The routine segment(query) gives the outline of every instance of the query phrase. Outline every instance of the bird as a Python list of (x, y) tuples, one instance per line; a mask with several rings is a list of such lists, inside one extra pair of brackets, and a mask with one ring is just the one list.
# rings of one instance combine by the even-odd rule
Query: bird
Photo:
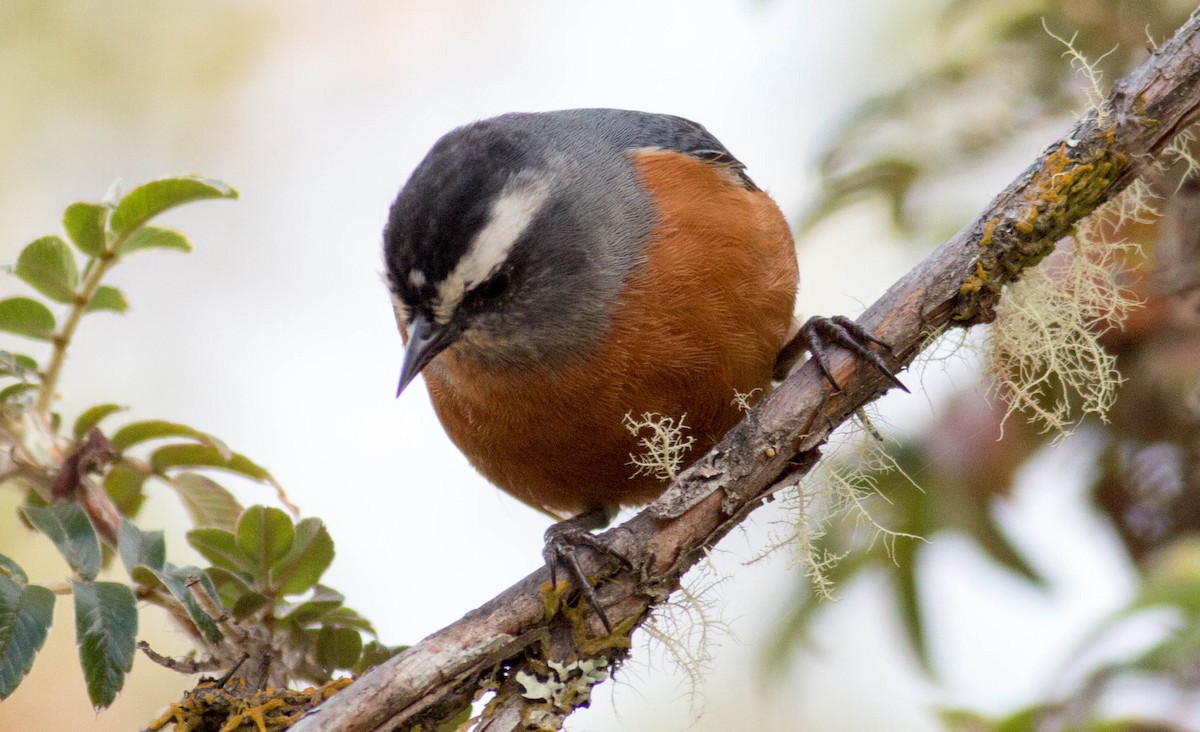
[(386, 279), (405, 349), (397, 395), (422, 373), (435, 413), (452, 441), (483, 476), (513, 497), (560, 521), (547, 530), (545, 556), (553, 577), (561, 564), (611, 630), (575, 555), (581, 546), (608, 551), (590, 532), (608, 525), (619, 508), (644, 504), (666, 489), (668, 476), (634, 467), (640, 439), (627, 422), (655, 415), (682, 423), (692, 443), (682, 467), (707, 452), (795, 361), (808, 349), (835, 390), (824, 353), (831, 342), (849, 348), (904, 388), (871, 345), (888, 346), (846, 318), (813, 318), (800, 327), (794, 315), (799, 270), (791, 230), (779, 206), (749, 178), (744, 165), (702, 125), (674, 115), (595, 108), (507, 114), (464, 125), (442, 136), (413, 171), (391, 206), (383, 236)]

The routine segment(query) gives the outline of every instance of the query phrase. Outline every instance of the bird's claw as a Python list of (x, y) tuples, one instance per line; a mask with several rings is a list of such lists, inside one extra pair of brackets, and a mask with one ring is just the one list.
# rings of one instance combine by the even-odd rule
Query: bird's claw
[[(896, 386), (907, 393), (909, 391), (878, 353), (870, 348), (871, 343), (891, 352), (891, 345), (879, 339), (853, 320), (843, 316), (824, 317), (815, 316), (806, 321), (794, 338), (793, 343), (799, 341), (805, 345), (815, 363), (826, 379), (837, 391), (841, 390), (828, 365), (828, 352), (830, 344), (841, 346), (851, 351), (884, 375)], [(789, 343), (783, 351), (795, 350), (793, 344)]]
[(600, 554), (605, 554), (615, 557), (626, 567), (632, 567), (630, 560), (592, 532), (588, 524), (577, 521), (581, 516), (554, 524), (546, 530), (543, 554), (550, 573), (551, 585), (557, 587), (558, 567), (562, 568), (593, 609), (608, 633), (612, 633), (612, 626), (600, 604), (593, 585), (580, 564), (578, 553), (582, 547)]

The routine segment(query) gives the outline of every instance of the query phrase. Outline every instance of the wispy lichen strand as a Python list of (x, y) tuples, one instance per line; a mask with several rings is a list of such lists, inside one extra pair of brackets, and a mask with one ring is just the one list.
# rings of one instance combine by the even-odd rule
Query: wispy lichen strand
[(989, 352), (989, 369), (996, 392), (1008, 406), (1007, 416), (1019, 410), (1044, 428), (1067, 435), (1086, 414), (1105, 419), (1121, 380), (1115, 357), (1104, 349), (1099, 339), (1109, 330), (1121, 326), (1130, 311), (1141, 303), (1124, 284), (1127, 263), (1140, 247), (1116, 235), (1125, 224), (1151, 221), (1158, 213), (1148, 186), (1138, 179), (1120, 194), (1074, 226), (1074, 232), (1052, 256), (1008, 287), (996, 310)]

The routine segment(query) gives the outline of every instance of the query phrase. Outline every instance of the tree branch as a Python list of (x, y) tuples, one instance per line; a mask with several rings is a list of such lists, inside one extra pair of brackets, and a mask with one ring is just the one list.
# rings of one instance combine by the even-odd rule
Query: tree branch
[[(886, 391), (887, 381), (871, 368), (860, 368), (851, 356), (839, 353), (830, 363), (843, 391), (834, 395), (811, 363), (802, 367), (769, 395), (711, 451), (682, 474), (658, 501), (606, 535), (619, 551), (642, 561), (631, 571), (600, 562), (585, 563), (587, 572), (606, 578), (598, 595), (617, 632), (605, 639), (594, 614), (568, 607), (548, 619), (547, 608), (558, 605), (543, 567), (484, 605), (376, 668), (301, 720), (293, 729), (303, 732), (405, 728), (446, 718), (487, 688), (498, 692), (485, 714), (492, 729), (513, 729), (518, 720), (533, 720), (551, 728), (576, 706), (586, 704), (586, 691), (603, 676), (569, 664), (598, 658), (607, 665), (618, 665), (628, 653), (629, 635), (678, 587), (683, 573), (780, 486), (794, 484), (817, 463), (820, 447), (835, 427)], [(1003, 287), (1050, 252), (1077, 222), (1124, 189), (1171, 139), (1200, 116), (1200, 20), (1195, 13), (1177, 34), (1118, 84), (1099, 109), (1089, 113), (998, 196), (981, 215), (901, 279), (860, 318), (862, 325), (895, 347), (890, 362), (895, 368), (908, 364), (937, 331), (990, 322)], [(581, 692), (566, 699), (560, 686)]]

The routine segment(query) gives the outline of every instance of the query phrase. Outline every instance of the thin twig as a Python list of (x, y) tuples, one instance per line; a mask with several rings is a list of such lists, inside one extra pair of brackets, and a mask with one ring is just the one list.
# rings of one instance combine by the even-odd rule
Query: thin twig
[(146, 641), (139, 641), (136, 647), (144, 653), (150, 660), (159, 665), (174, 671), (185, 674), (193, 674), (218, 670), (226, 665), (223, 661), (216, 659), (173, 658), (154, 651)]

